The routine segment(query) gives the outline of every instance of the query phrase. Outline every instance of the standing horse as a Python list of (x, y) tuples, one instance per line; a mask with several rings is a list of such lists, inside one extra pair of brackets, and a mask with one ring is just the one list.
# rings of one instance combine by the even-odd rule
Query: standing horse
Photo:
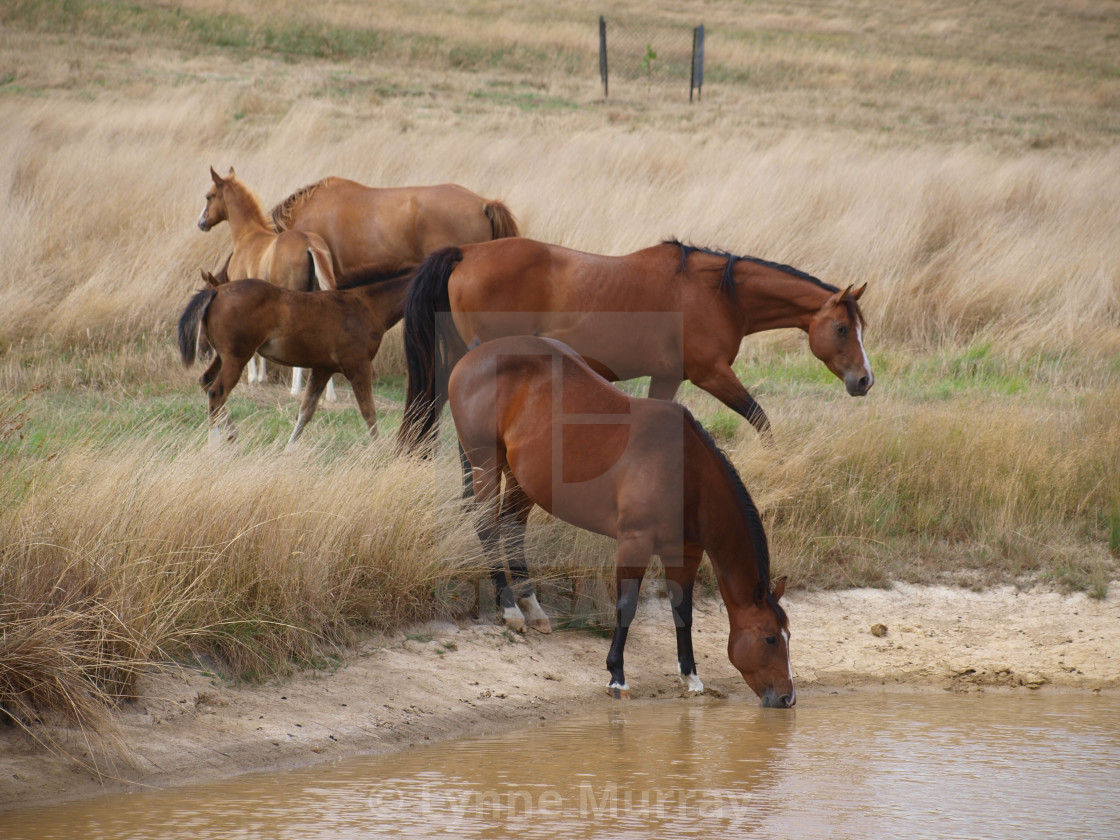
[(449, 400), (459, 440), (471, 464), (475, 497), (482, 510), (478, 534), (494, 563), (494, 581), (507, 621), (517, 627), (522, 614), (497, 556), (504, 531), (515, 585), (534, 625), (547, 622), (528, 580), (523, 545), (525, 526), (534, 503), (575, 526), (616, 539), (617, 620), (608, 658), (609, 692), (616, 697), (630, 696), (622, 663), (628, 628), (635, 615), (640, 585), (652, 554), (657, 554), (664, 565), (676, 627), (679, 674), (690, 691), (704, 691), (697, 674), (691, 636), (693, 588), (704, 550), (710, 558), (729, 619), (728, 657), (765, 706), (790, 707), (796, 702), (788, 649), (788, 620), (779, 603), (785, 587), (784, 578), (771, 590), (767, 541), (757, 509), (732, 466), (687, 409), (673, 402), (630, 397), (596, 374), (578, 354), (556, 340), (523, 335), (486, 342), (467, 353), (450, 374)]
[[(204, 209), (198, 220), (198, 227), (206, 233), (222, 221), (229, 221), (233, 240), (233, 251), (223, 270), (229, 280), (258, 278), (293, 291), (309, 291), (319, 288), (326, 289), (335, 287), (335, 273), (329, 249), (325, 241), (317, 234), (298, 231), (277, 233), (266, 218), (259, 201), (250, 188), (238, 178), (231, 166), (227, 178), (222, 178), (211, 168), (212, 185), (206, 194)], [(265, 381), (264, 360), (258, 366), (252, 358), (249, 365), (249, 383)], [(295, 368), (290, 393), (298, 395), (302, 384), (302, 369)], [(333, 388), (328, 396), (334, 399)]]
[(731, 370), (744, 336), (775, 328), (796, 327), (808, 333), (810, 350), (844, 383), (850, 395), (865, 395), (874, 380), (862, 342), (863, 317), (858, 302), (866, 286), (841, 290), (793, 268), (761, 260), (667, 242), (624, 256), (601, 256), (525, 239), (511, 239), (445, 249), (430, 255), (418, 269), (406, 302), (405, 343), (409, 381), (405, 418), (400, 431), (402, 445), (415, 446), (434, 431), (444, 399), (441, 382), (468, 345), (507, 335), (545, 335), (561, 340), (581, 354), (596, 371), (611, 381), (651, 375), (649, 397), (671, 400), (685, 378), (748, 419), (765, 436), (769, 436), (769, 419)]
[(178, 341), (183, 366), (193, 365), (202, 338), (215, 350), (216, 358), (199, 380), (209, 400), (210, 444), (219, 444), (224, 429), (226, 439), (233, 440), (237, 433), (224, 407), (246, 364), (256, 352), (275, 363), (311, 369), (296, 425), (287, 444), (291, 449), (316, 410), (323, 390), (335, 372), (347, 377), (372, 437), (377, 435), (376, 414), (372, 392), (373, 361), (385, 332), (402, 318), (404, 294), (412, 271), (412, 266), (388, 272), (374, 266), (343, 277), (337, 289), (312, 292), (289, 291), (257, 278), (219, 284), (206, 276), (208, 287), (194, 294), (179, 320)]
[(341, 177), (328, 177), (294, 192), (272, 209), (270, 217), (276, 231), (297, 230), (317, 234), (328, 244), (337, 275), (366, 264), (384, 264), (390, 260), (417, 265), (431, 252), (440, 248), (520, 235), (516, 221), (507, 206), (498, 200), (487, 200), (465, 188), (454, 184), (413, 187), (372, 188)]

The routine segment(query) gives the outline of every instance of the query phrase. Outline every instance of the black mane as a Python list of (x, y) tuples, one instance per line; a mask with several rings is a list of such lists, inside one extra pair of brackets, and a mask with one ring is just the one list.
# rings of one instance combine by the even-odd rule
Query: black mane
[(721, 276), (720, 289), (734, 300), (735, 292), (733, 273), (735, 263), (742, 260), (781, 271), (790, 275), (813, 283), (819, 287), (832, 293), (840, 291), (837, 287), (824, 282), (812, 275), (788, 265), (774, 262), (755, 257), (735, 255), (723, 250), (687, 245), (675, 239), (663, 241), (663, 244), (676, 246), (681, 250), (680, 271), (684, 271), (688, 256), (695, 252), (701, 253), (727, 260)]
[(726, 454), (715, 442), (709, 433), (686, 408), (684, 414), (689, 418), (700, 437), (716, 454), (731, 481), (733, 489), (745, 518), (754, 551), (759, 581), (756, 597), (761, 601), (765, 601), (775, 613), (783, 627), (788, 627), (788, 617), (780, 603), (774, 598), (771, 589), (770, 558), (767, 539), (759, 511), (736, 469)]

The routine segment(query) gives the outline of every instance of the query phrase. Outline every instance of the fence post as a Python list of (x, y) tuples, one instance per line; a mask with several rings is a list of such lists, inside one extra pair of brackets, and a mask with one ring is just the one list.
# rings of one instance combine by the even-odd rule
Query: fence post
[(704, 52), (704, 26), (702, 24), (694, 28), (693, 39), (692, 68), (690, 86), (690, 104), (693, 100), (693, 89), (696, 91), (697, 100), (702, 98)]
[(599, 52), (601, 78), (604, 89), (604, 98), (608, 97), (608, 67), (607, 56), (606, 25), (605, 18), (601, 15), (599, 19), (600, 53)]

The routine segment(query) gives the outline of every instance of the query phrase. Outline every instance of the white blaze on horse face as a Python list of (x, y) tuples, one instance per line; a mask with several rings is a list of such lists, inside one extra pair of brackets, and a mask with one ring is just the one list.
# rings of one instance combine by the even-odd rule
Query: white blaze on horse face
[(793, 685), (794, 680), (790, 655), (789, 650), (790, 635), (788, 630), (782, 629), (781, 634), (785, 643), (787, 659), (787, 674), (791, 686), (790, 703), (791, 707), (795, 701), (796, 695), (796, 691)]
[(864, 347), (862, 335), (862, 324), (856, 324), (856, 339), (861, 351), (862, 361), (863, 367), (866, 372), (868, 380), (867, 388), (869, 389), (874, 383), (874, 376), (872, 372), (870, 363)]

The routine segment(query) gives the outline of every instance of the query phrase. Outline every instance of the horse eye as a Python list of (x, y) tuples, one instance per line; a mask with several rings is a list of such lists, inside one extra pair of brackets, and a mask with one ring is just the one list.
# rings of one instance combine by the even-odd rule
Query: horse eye
[(840, 323), (837, 327), (837, 332), (841, 338), (847, 338), (848, 336), (849, 330), (848, 326)]
[(778, 637), (774, 636), (767, 636), (764, 640), (767, 645), (773, 646), (777, 645), (778, 641)]

